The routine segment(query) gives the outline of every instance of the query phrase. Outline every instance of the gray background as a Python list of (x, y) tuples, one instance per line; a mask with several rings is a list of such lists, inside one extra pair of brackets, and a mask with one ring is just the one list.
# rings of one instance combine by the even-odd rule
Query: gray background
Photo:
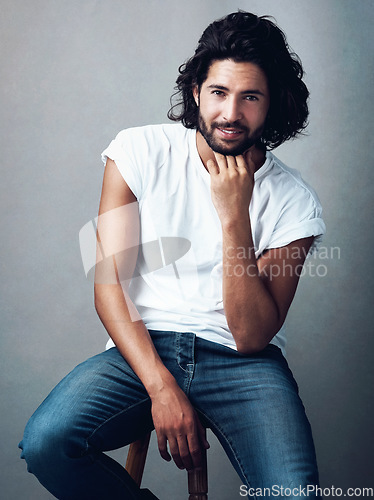
[[(279, 148), (276, 154), (292, 167), (300, 169), (304, 178), (315, 187), (323, 203), (328, 231), (324, 242), (325, 254), (312, 261), (311, 271), (303, 277), (289, 316), (289, 362), (295, 374), (314, 432), (322, 486), (343, 488), (373, 486), (373, 327), (372, 200), (373, 172), (372, 147), (373, 113), (373, 2), (366, 0), (160, 1), (93, 1), (1, 0), (1, 42), (1, 214), (1, 397), (0, 497), (8, 500), (52, 498), (29, 473), (16, 448), (26, 421), (51, 388), (77, 363), (102, 349), (107, 337), (94, 311), (92, 285), (84, 277), (77, 236), (80, 228), (97, 214), (103, 169), (98, 155), (119, 130), (128, 126), (164, 122), (178, 67), (191, 54), (203, 29), (214, 19), (240, 8), (260, 14), (272, 14), (287, 34), (290, 45), (303, 60), (311, 93), (311, 109), (309, 135)], [(160, 458), (153, 441), (143, 482), (162, 498), (186, 499), (186, 475)], [(218, 500), (239, 498), (240, 481), (212, 435), (209, 456), (210, 498)], [(115, 456), (124, 459), (124, 449)]]

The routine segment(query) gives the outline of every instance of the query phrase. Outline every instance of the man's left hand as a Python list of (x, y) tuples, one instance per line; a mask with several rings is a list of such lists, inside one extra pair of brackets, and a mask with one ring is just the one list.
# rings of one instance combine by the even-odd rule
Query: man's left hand
[(211, 192), (212, 200), (222, 224), (233, 222), (243, 215), (248, 215), (249, 206), (253, 192), (255, 165), (251, 157), (251, 153), (247, 152), (245, 155), (233, 156), (227, 156), (214, 152), (215, 160), (208, 160), (207, 164), (207, 168), (211, 176)]

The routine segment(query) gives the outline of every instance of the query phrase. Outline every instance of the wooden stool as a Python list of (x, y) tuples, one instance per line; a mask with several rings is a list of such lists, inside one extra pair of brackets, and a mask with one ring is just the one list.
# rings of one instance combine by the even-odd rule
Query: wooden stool
[[(148, 433), (147, 435), (131, 444), (129, 450), (126, 463), (126, 470), (140, 487), (148, 449), (151, 433)], [(202, 470), (196, 470), (188, 471), (188, 484), (189, 500), (208, 500), (207, 491), (208, 491), (207, 472), (207, 465), (206, 452), (204, 449), (203, 462)]]

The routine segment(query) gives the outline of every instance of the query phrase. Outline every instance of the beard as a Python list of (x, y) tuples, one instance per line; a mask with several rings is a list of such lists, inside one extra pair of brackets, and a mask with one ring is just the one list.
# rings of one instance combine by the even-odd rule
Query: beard
[[(198, 129), (206, 141), (209, 146), (213, 151), (226, 156), (236, 156), (244, 154), (248, 150), (260, 139), (264, 128), (263, 126), (258, 128), (251, 133), (247, 127), (242, 125), (238, 122), (229, 123), (231, 122), (222, 123), (212, 122), (212, 123), (209, 129), (199, 111), (198, 122)], [(240, 141), (233, 144), (229, 142), (225, 143), (224, 139), (216, 139), (214, 135), (214, 131), (219, 128), (221, 129), (230, 128), (234, 128), (243, 132), (243, 137)]]

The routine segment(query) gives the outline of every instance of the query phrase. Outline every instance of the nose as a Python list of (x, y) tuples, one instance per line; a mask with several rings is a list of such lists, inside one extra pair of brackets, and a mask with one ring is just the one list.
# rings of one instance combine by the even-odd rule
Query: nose
[(223, 119), (226, 121), (231, 123), (241, 119), (243, 117), (241, 109), (241, 103), (233, 96), (229, 96), (225, 101), (224, 107), (223, 110)]

